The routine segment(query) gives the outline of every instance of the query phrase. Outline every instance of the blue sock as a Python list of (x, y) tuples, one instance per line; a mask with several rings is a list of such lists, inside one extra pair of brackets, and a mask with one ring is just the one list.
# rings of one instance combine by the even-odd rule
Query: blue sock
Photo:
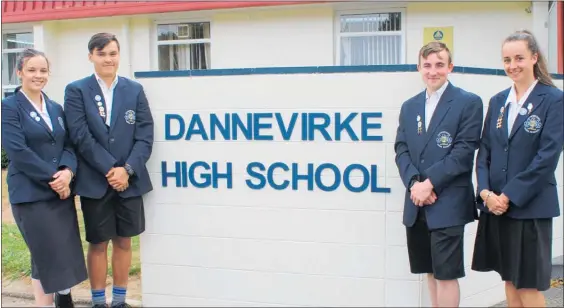
[(126, 295), (126, 288), (114, 286), (113, 288), (112, 301), (112, 305), (113, 305), (121, 303), (125, 303)]
[(100, 289), (102, 290), (91, 290), (92, 295), (92, 299), (93, 305), (99, 305), (97, 304), (103, 305), (107, 304), (106, 303), (105, 289)]

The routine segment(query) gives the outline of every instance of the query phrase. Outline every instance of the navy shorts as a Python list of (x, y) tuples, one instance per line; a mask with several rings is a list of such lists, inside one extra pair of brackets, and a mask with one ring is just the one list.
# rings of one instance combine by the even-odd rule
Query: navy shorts
[(84, 217), (86, 236), (86, 241), (95, 244), (105, 242), (116, 237), (122, 237), (129, 238), (139, 235), (145, 231), (145, 219), (143, 199), (141, 196), (128, 198), (123, 198), (119, 196), (117, 191), (109, 187), (106, 193), (101, 199), (94, 199), (83, 197), (80, 198), (82, 211)]
[(464, 248), (464, 225), (430, 230), (427, 225), (424, 210), (420, 210), (418, 216), (417, 220), (412, 227), (406, 227), (407, 245), (411, 272), (414, 274), (433, 274), (435, 279), (440, 280), (453, 280), (461, 278), (465, 276), (463, 246)]

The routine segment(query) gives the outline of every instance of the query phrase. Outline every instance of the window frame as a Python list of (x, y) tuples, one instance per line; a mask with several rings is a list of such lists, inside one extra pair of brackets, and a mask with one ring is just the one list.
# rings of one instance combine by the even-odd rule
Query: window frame
[[(155, 71), (159, 71), (159, 62), (158, 47), (164, 45), (175, 45), (182, 44), (187, 45), (203, 43), (210, 43), (210, 64), (207, 70), (212, 69), (212, 58), (211, 48), (212, 42), (213, 24), (210, 18), (195, 17), (193, 18), (169, 19), (157, 19), (153, 20), (152, 33), (152, 46), (151, 51), (152, 55), (151, 57), (153, 60), (151, 64), (151, 69)], [(177, 40), (173, 41), (158, 41), (158, 25), (175, 24), (180, 23), (209, 23), (210, 33), (210, 38), (208, 39)]]
[(369, 7), (354, 9), (336, 9), (334, 15), (334, 60), (333, 62), (335, 66), (347, 66), (340, 63), (341, 53), (341, 38), (344, 37), (367, 36), (385, 35), (377, 32), (366, 32), (369, 34), (347, 34), (343, 36), (340, 31), (341, 27), (341, 18), (343, 15), (364, 14), (400, 13), (401, 24), (401, 31), (393, 31), (395, 32), (399, 32), (401, 45), (400, 50), (401, 53), (399, 57), (401, 62), (396, 64), (399, 65), (406, 64), (407, 58), (406, 51), (407, 47), (406, 26), (406, 8), (402, 6), (381, 6), (377, 7)]
[[(36, 45), (35, 40), (35, 35), (33, 27), (23, 27), (21, 28), (16, 28), (2, 29), (1, 33), (2, 39), (2, 58), (6, 54), (13, 53), (17, 53), (21, 52), (26, 48), (4, 48), (4, 43), (3, 39), (5, 34), (22, 33), (31, 33), (33, 37), (33, 49)], [(2, 94), (1, 99), (4, 99), (6, 92), (12, 91), (22, 84), (21, 83), (15, 84), (9, 84), (2, 82), (1, 86)], [(2, 68), (4, 69), (4, 65)]]

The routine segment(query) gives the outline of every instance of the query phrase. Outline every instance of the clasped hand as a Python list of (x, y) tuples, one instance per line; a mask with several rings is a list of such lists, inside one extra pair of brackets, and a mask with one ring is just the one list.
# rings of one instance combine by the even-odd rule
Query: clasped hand
[(114, 167), (107, 173), (106, 177), (108, 181), (108, 182), (116, 191), (120, 192), (124, 191), (128, 188), (129, 184), (129, 175), (124, 167)]
[(495, 215), (501, 215), (505, 213), (508, 209), (510, 200), (505, 194), (497, 195), (493, 193), (490, 194), (489, 197), (487, 195), (488, 191), (483, 191), (481, 194), (482, 199), (485, 200), (485, 204), (489, 211)]
[(50, 187), (57, 193), (62, 200), (66, 199), (71, 195), (70, 183), (72, 179), (72, 173), (69, 169), (65, 169), (57, 172), (53, 175), (53, 181), (49, 182)]
[(429, 205), (433, 204), (437, 199), (437, 195), (433, 190), (433, 185), (428, 179), (423, 182), (418, 182), (414, 184), (411, 188), (411, 194), (410, 198), (416, 206), (420, 206)]

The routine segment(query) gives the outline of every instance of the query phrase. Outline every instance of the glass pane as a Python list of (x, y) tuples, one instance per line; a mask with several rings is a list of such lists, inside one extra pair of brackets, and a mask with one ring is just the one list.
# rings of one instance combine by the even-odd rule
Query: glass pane
[(341, 33), (362, 32), (398, 31), (401, 31), (401, 13), (379, 13), (377, 14), (367, 14), (345, 15), (341, 16), (340, 24), (341, 26)]
[(401, 35), (389, 35), (386, 36), (345, 37), (341, 39), (341, 46), (340, 61), (341, 65), (386, 65), (401, 64), (400, 58), (401, 54)]
[(34, 48), (33, 37), (33, 33), (28, 32), (26, 33), (11, 33), (3, 34), (2, 39), (2, 45), (4, 49), (25, 48)]
[(158, 36), (158, 41), (178, 40), (197, 39), (210, 39), (210, 22), (204, 22), (202, 23), (189, 23), (167, 24), (162, 24), (157, 26)]
[(19, 85), (19, 79), (16, 73), (16, 68), (17, 60), (22, 53), (6, 53), (2, 55), (2, 85)]
[(196, 44), (162, 45), (158, 47), (159, 71), (185, 70), (191, 70), (210, 69), (210, 43), (201, 43)]
[(3, 93), (3, 98), (6, 98), (10, 96), (14, 95), (14, 90), (12, 89), (8, 90), (4, 90)]

